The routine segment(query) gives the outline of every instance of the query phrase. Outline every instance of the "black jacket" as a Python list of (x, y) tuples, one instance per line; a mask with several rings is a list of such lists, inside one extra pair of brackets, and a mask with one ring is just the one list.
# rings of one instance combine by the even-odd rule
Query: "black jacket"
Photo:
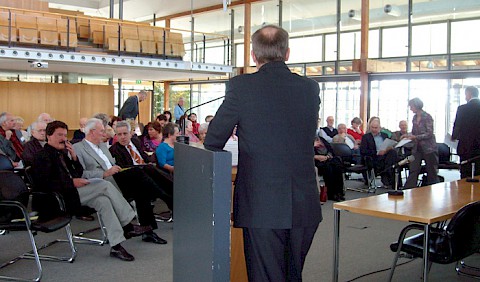
[(462, 159), (466, 159), (478, 154), (480, 154), (480, 128), (477, 123), (480, 119), (480, 99), (472, 99), (466, 104), (462, 105), (458, 107), (453, 129), (452, 137), (459, 140), (457, 150), (458, 156), (459, 154)]

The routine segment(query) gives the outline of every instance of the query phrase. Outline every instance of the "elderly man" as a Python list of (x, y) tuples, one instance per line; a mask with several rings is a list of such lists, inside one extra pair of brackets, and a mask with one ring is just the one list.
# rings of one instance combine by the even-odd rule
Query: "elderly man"
[(15, 166), (16, 166), (21, 159), (22, 154), (24, 149), (24, 145), (22, 139), (22, 135), (20, 131), (14, 129), (15, 125), (15, 117), (11, 114), (6, 112), (0, 113), (0, 149), (13, 161)]
[(174, 115), (175, 121), (178, 125), (180, 122), (180, 118), (184, 115), (185, 111), (184, 106), (183, 108), (184, 102), (184, 98), (182, 97), (180, 97), (177, 103), (177, 104), (174, 109)]
[(391, 138), (392, 139), (396, 141), (400, 141), (402, 137), (403, 136), (407, 136), (408, 134), (408, 124), (406, 120), (401, 120), (399, 123), (399, 129), (401, 130), (393, 132)]
[(31, 124), (31, 130), (32, 136), (29, 142), (25, 143), (24, 150), (22, 154), (22, 159), (24, 160), (25, 166), (29, 166), (33, 165), (34, 159), (36, 154), (41, 151), (46, 143), (46, 126), (47, 126), (44, 122), (40, 122), (36, 121)]
[[(86, 179), (97, 178), (105, 179), (121, 190), (123, 195), (127, 199), (133, 198), (135, 201), (140, 223), (143, 226), (149, 226), (155, 229), (157, 225), (155, 220), (151, 203), (151, 196), (148, 189), (138, 189), (137, 179), (132, 179), (125, 169), (122, 171), (121, 167), (117, 165), (114, 159), (108, 150), (106, 144), (102, 142), (105, 136), (105, 129), (101, 120), (93, 118), (88, 120), (85, 129), (86, 138), (79, 142), (73, 145), (77, 156), (84, 169), (82, 177)], [(147, 242), (151, 242), (159, 244), (164, 244), (168, 243), (152, 231), (144, 234), (142, 240)]]
[[(142, 186), (144, 189), (149, 188), (152, 198), (160, 198), (166, 203), (169, 209), (173, 211), (173, 190), (168, 191), (164, 190), (171, 185), (161, 185), (164, 181), (158, 170), (152, 165), (145, 165), (149, 162), (149, 158), (141, 148), (141, 142), (136, 138), (132, 139), (132, 134), (130, 124), (124, 120), (117, 123), (116, 130), (117, 142), (108, 149), (116, 160), (116, 164), (123, 168), (131, 168), (124, 172), (129, 175), (129, 179), (134, 179), (136, 185)], [(144, 166), (139, 167), (138, 165), (144, 165)]]
[(84, 139), (85, 137), (84, 129), (87, 121), (88, 120), (86, 117), (82, 117), (79, 121), (79, 129), (75, 130), (74, 133), (72, 141), (72, 143), (75, 143), (80, 141)]
[(46, 113), (42, 113), (38, 116), (37, 121), (45, 122), (43, 123), (47, 124), (53, 121), (54, 119), (49, 115), (51, 114)]
[(327, 125), (326, 127), (322, 127), (320, 128), (318, 133), (319, 137), (321, 137), (325, 139), (328, 143), (332, 143), (333, 139), (334, 136), (338, 134), (338, 132), (336, 128), (334, 126), (334, 117), (332, 116), (328, 116), (326, 120), (327, 121)]
[(380, 121), (377, 119), (370, 122), (369, 132), (362, 137), (360, 148), (361, 155), (364, 157), (368, 157), (372, 158), (376, 174), (380, 174), (383, 185), (388, 188), (392, 188), (394, 184), (394, 172), (392, 166), (397, 162), (397, 153), (392, 147), (382, 148), (383, 141), (388, 138), (386, 133), (380, 132), (381, 130)]
[(147, 92), (143, 90), (142, 90), (136, 95), (130, 96), (125, 102), (119, 112), (119, 116), (122, 120), (131, 119), (136, 119), (136, 118), (139, 113), (139, 103), (145, 100), (147, 96)]
[[(128, 238), (140, 235), (151, 230), (150, 227), (134, 226), (131, 222), (135, 216), (134, 212), (117, 189), (109, 182), (102, 179), (94, 179), (88, 180), (81, 178), (83, 169), (73, 148), (67, 139), (67, 125), (60, 121), (54, 121), (48, 124), (46, 131), (48, 142), (40, 152), (35, 156), (33, 168), (33, 176), (36, 190), (48, 192), (55, 192), (62, 195), (65, 203), (67, 212), (73, 215), (79, 211), (81, 204), (93, 208), (100, 213), (106, 228), (109, 242), (111, 246), (110, 256), (126, 261), (133, 261), (134, 257), (123, 248), (121, 243)], [(42, 199), (37, 205), (41, 217), (49, 217), (54, 215), (57, 211), (52, 210), (50, 205)]]

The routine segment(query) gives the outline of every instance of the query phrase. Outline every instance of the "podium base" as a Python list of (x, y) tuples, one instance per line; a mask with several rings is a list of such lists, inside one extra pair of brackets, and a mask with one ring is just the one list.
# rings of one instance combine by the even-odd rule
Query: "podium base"
[(403, 196), (404, 194), (404, 192), (399, 190), (395, 190), (393, 191), (389, 191), (387, 192), (389, 196)]
[(468, 178), (467, 177), (466, 182), (480, 182), (480, 180), (473, 178)]

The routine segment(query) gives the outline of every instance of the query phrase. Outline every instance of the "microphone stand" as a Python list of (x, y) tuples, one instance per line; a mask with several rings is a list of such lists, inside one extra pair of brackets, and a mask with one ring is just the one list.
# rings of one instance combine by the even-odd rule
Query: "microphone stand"
[(403, 196), (404, 192), (400, 190), (398, 190), (398, 184), (399, 170), (400, 166), (395, 166), (394, 169), (394, 175), (395, 173), (394, 180), (394, 184), (395, 190), (387, 192), (389, 196)]
[(474, 178), (475, 170), (475, 162), (472, 162), (471, 165), (471, 178), (467, 178), (466, 181), (467, 182), (479, 182), (479, 180)]
[(181, 135), (177, 137), (177, 139), (176, 141), (180, 143), (189, 144), (189, 137), (185, 135), (186, 123), (187, 113), (193, 109), (197, 108), (206, 104), (225, 98), (225, 95), (214, 99), (200, 104), (190, 108), (186, 110), (180, 119), (180, 131)]

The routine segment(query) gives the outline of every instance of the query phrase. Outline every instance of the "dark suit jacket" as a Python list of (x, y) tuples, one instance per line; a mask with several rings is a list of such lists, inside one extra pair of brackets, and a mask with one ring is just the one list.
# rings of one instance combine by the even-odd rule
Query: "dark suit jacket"
[(480, 154), (480, 127), (478, 126), (478, 122), (480, 119), (480, 99), (472, 99), (466, 104), (462, 105), (458, 107), (454, 124), (452, 136), (453, 139), (458, 139), (459, 141), (457, 149), (457, 153), (462, 159), (466, 159), (478, 154)]
[(125, 102), (122, 107), (119, 113), (119, 117), (123, 120), (128, 119), (126, 118), (134, 119), (136, 118), (139, 112), (139, 102), (138, 98), (135, 94), (134, 96), (130, 96)]
[[(360, 146), (360, 151), (362, 156), (368, 156), (372, 157), (373, 161), (377, 159), (377, 154), (376, 145), (372, 133), (367, 133), (363, 135)], [(389, 136), (385, 133), (383, 132), (379, 132), (382, 137), (384, 141)]]
[[(117, 142), (109, 148), (109, 150), (112, 155), (115, 159), (117, 165), (123, 168), (128, 167), (134, 165), (132, 158), (127, 148), (119, 143), (120, 142)], [(139, 152), (144, 161), (147, 163), (149, 162), (148, 157), (145, 152), (141, 149), (141, 144), (139, 140), (137, 139), (131, 139), (131, 141), (137, 149)]]
[[(83, 169), (79, 161), (74, 161), (70, 159), (64, 151), (60, 151), (56, 149), (48, 144), (45, 144), (44, 148), (35, 155), (32, 176), (34, 180), (34, 187), (35, 191), (50, 192), (55, 192), (61, 194), (64, 200), (67, 212), (73, 215), (77, 213), (80, 207), (80, 200), (78, 192), (74, 185), (72, 178), (80, 178), (82, 175)], [(42, 200), (42, 203), (36, 203), (41, 214), (52, 214), (51, 206)], [(65, 169), (60, 160), (61, 155), (63, 155), (68, 169)]]
[[(205, 143), (206, 148), (222, 149), (233, 130), (234, 126), (238, 125), (237, 134), (239, 142), (239, 151), (238, 170), (234, 195), (234, 223), (236, 227), (284, 229), (317, 225), (322, 219), (321, 209), (315, 176), (313, 144), (315, 136), (320, 101), (318, 82), (291, 73), (284, 62), (271, 62), (262, 66), (257, 73), (238, 76), (231, 79), (228, 84), (224, 101), (210, 124)], [(278, 127), (278, 120), (282, 120), (282, 128), (287, 129), (288, 135)], [(295, 115), (289, 115), (292, 109), (299, 113)]]
[(28, 166), (32, 166), (34, 162), (35, 155), (42, 150), (43, 150), (43, 147), (40, 142), (36, 138), (32, 136), (29, 142), (25, 143), (24, 150), (22, 153), (22, 158), (24, 162), (24, 166), (26, 167)]

